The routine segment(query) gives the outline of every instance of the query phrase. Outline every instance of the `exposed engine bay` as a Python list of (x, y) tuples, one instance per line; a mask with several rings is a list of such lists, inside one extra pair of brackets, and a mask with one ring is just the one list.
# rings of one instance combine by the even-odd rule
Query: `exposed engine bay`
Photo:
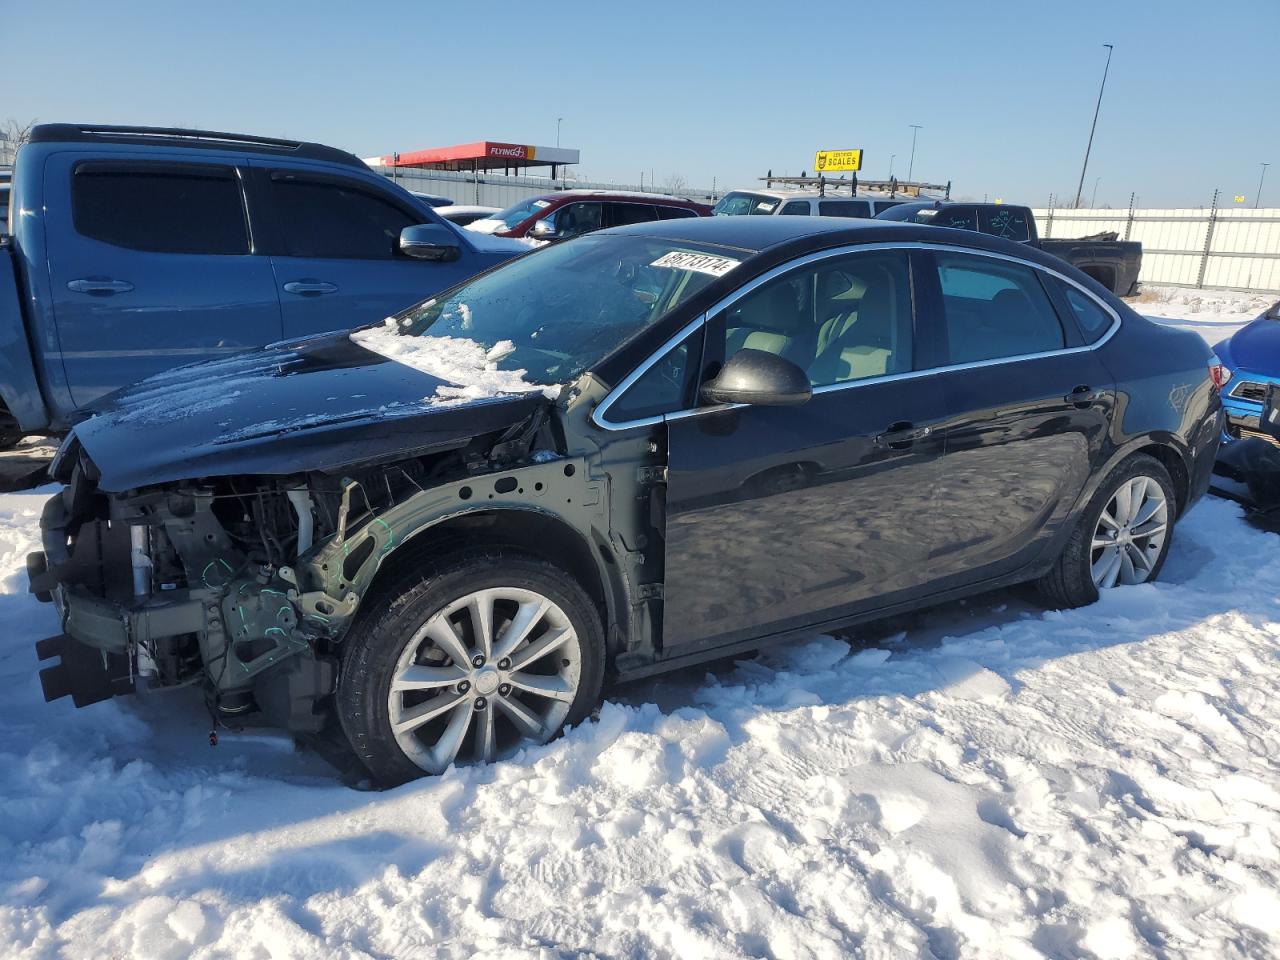
[(78, 707), (133, 691), (142, 680), (150, 689), (201, 685), (216, 726), (256, 712), (299, 735), (319, 734), (328, 720), (327, 699), (335, 689), (341, 640), (384, 559), (419, 531), (448, 518), (455, 537), (480, 529), (505, 507), (573, 514), (581, 529), (609, 530), (605, 501), (584, 460), (556, 452), (564, 447), (541, 410), (502, 432), (474, 437), (447, 450), (335, 472), (305, 472), (275, 476), (231, 476), (179, 481), (118, 493), (102, 492), (95, 464), (73, 434), (60, 451), (52, 471), (65, 488), (47, 504), (42, 522), (45, 550), (28, 558), (32, 591), (59, 606), (64, 633), (37, 644), (41, 660), (61, 659), (40, 672), (46, 700), (69, 695)]

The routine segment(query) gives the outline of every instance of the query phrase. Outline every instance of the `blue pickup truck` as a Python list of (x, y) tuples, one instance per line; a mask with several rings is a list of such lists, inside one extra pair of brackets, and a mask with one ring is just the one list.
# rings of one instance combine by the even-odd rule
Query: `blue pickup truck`
[(17, 158), (12, 180), (7, 238), (0, 243), (0, 446), (10, 446), (26, 433), (63, 431), (102, 395), (169, 368), (274, 342), (374, 322), (528, 249), (517, 242), (469, 233), (444, 222), (431, 208), (348, 153), (319, 144), (183, 129), (48, 124), (36, 127)]

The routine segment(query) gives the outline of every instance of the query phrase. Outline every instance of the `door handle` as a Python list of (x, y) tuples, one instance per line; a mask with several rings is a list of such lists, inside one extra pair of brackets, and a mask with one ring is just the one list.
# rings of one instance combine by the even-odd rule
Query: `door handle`
[(302, 296), (317, 296), (337, 292), (339, 288), (336, 284), (308, 279), (300, 281), (292, 281), (284, 284), (283, 288), (286, 292)]
[(874, 441), (877, 446), (892, 449), (907, 449), (915, 442), (931, 435), (933, 429), (929, 426), (916, 427), (908, 422), (901, 421), (891, 424), (887, 431), (874, 437)]
[(105, 278), (85, 278), (68, 281), (67, 288), (75, 292), (103, 296), (133, 291), (134, 285), (130, 282)]
[(1096, 391), (1085, 385), (1081, 385), (1074, 388), (1072, 392), (1064, 397), (1064, 401), (1080, 408), (1084, 408), (1095, 402), (1104, 398), (1105, 394), (1101, 391)]

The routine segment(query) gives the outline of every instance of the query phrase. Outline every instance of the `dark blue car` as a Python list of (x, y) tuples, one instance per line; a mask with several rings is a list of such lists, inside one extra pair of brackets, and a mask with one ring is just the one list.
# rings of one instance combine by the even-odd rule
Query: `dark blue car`
[(1263, 436), (1259, 429), (1259, 420), (1269, 384), (1280, 384), (1280, 301), (1232, 336), (1216, 345), (1214, 351), (1223, 364), (1231, 373), (1230, 380), (1223, 388), (1222, 399), (1227, 418), (1227, 434), (1230, 439)]

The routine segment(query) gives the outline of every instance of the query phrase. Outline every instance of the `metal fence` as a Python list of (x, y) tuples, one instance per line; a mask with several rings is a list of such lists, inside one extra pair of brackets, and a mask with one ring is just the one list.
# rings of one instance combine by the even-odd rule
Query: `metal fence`
[[(581, 189), (621, 190), (666, 193), (662, 185), (648, 184), (640, 185), (576, 180), (564, 177), (512, 176), (491, 174), (382, 167), (376, 165), (373, 169), (411, 191), (448, 197), (456, 203), (504, 208), (522, 199), (558, 190)], [(702, 202), (713, 202), (713, 192), (703, 189), (684, 188), (677, 191), (680, 196)]]
[(1038, 209), (1033, 211), (1043, 238), (1075, 238), (1106, 231), (1116, 232), (1121, 240), (1141, 241), (1143, 245), (1143, 261), (1140, 280), (1146, 283), (1280, 293), (1280, 209), (1219, 208), (1216, 204), (1206, 209)]

